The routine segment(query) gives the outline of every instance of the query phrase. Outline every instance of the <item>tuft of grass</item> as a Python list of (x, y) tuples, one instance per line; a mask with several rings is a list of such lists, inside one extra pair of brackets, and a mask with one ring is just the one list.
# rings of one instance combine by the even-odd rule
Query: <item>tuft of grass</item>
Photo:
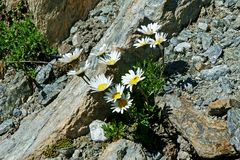
[(73, 141), (71, 139), (65, 138), (63, 139), (61, 139), (56, 142), (56, 143), (51, 146), (46, 147), (48, 148), (43, 152), (43, 155), (47, 157), (47, 158), (51, 158), (59, 156), (58, 155), (57, 149), (58, 150), (64, 148), (69, 148), (73, 147)]

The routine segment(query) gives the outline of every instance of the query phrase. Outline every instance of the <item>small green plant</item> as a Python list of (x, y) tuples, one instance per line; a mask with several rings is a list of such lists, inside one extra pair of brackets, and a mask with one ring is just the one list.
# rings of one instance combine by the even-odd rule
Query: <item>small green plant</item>
[(28, 12), (27, 14), (26, 2), (22, 0), (17, 5), (14, 9), (8, 12), (4, 10), (5, 5), (1, 4), (0, 23), (0, 51), (1, 55), (0, 56), (0, 60), (2, 60), (8, 65), (27, 70), (30, 68), (35, 66), (33, 61), (39, 62), (37, 61), (46, 61), (50, 60), (52, 55), (56, 53), (55, 49), (50, 48), (48, 43), (44, 36), (39, 32), (32, 21), (32, 17)]
[(110, 140), (114, 140), (113, 141), (124, 137), (126, 136), (125, 134), (127, 127), (124, 123), (123, 125), (123, 122), (119, 121), (121, 122), (112, 121), (114, 122), (110, 122), (102, 127), (103, 128), (105, 132), (105, 136)]
[(160, 63), (159, 61), (154, 62), (150, 60), (145, 60), (141, 63), (139, 63), (134, 67), (135, 69), (139, 67), (144, 69), (145, 72), (144, 73), (145, 79), (139, 84), (138, 88), (141, 88), (143, 91), (147, 96), (151, 96), (153, 94), (157, 94), (157, 93), (162, 86), (163, 86), (164, 82), (163, 71), (163, 67)]
[(51, 146), (48, 146), (46, 150), (43, 153), (43, 155), (47, 157), (48, 158), (52, 158), (57, 156), (58, 154), (57, 150), (64, 148), (69, 148), (73, 147), (73, 141), (71, 139), (65, 138), (63, 139), (61, 139), (56, 142), (56, 143)]

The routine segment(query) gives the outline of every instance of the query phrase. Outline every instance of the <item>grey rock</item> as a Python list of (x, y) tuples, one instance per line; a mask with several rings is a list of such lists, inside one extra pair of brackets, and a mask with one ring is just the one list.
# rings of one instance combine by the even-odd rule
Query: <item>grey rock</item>
[(164, 54), (170, 56), (172, 56), (174, 53), (173, 48), (174, 50), (173, 46), (174, 47), (171, 43), (169, 46), (164, 48)]
[(22, 115), (22, 111), (20, 109), (16, 108), (15, 107), (12, 113), (12, 114), (14, 117), (18, 117)]
[(52, 84), (48, 84), (43, 88), (44, 89), (40, 91), (39, 96), (39, 103), (43, 105), (47, 105), (55, 99), (60, 92), (65, 86), (66, 80), (67, 80), (67, 76), (63, 76), (58, 79)]
[(233, 29), (237, 29), (236, 30), (240, 29), (240, 17), (239, 15), (233, 23)]
[(73, 26), (72, 28), (71, 26), (70, 33), (71, 34), (73, 34), (77, 32), (78, 28), (78, 27)]
[(224, 1), (222, 0), (216, 0), (214, 1), (215, 3), (214, 4), (219, 7), (224, 5)]
[(57, 152), (62, 155), (64, 155), (64, 156), (69, 158), (73, 155), (74, 151), (74, 148), (60, 148), (62, 149), (58, 149)]
[(234, 41), (232, 37), (227, 37), (223, 38), (220, 42), (221, 47), (224, 49), (230, 46)]
[(4, 90), (2, 97), (0, 100), (1, 107), (4, 117), (7, 117), (7, 115), (11, 114), (14, 108), (18, 107), (26, 101), (28, 97), (32, 95), (33, 91), (33, 85), (31, 79), (24, 75), (24, 72), (20, 71), (18, 72), (17, 72), (15, 76), (10, 82), (5, 85)]
[(170, 43), (174, 46), (178, 46), (177, 45), (179, 42), (176, 37), (174, 37), (170, 39)]
[(101, 8), (101, 15), (104, 15), (109, 13), (112, 12), (113, 9), (111, 5), (107, 6), (103, 6), (105, 7)]
[(202, 45), (204, 50), (207, 50), (210, 46), (212, 43), (212, 37), (207, 33), (203, 33), (201, 37), (202, 41)]
[(79, 33), (75, 33), (72, 39), (72, 42), (73, 46), (76, 46), (80, 44), (81, 40), (81, 38)]
[(192, 160), (191, 156), (192, 157), (188, 152), (183, 151), (179, 151), (177, 156), (177, 160)]
[(222, 49), (219, 45), (215, 44), (209, 48), (208, 49), (204, 54), (208, 56), (209, 59), (212, 64), (215, 64), (217, 60), (221, 55), (222, 53)]
[(96, 20), (101, 22), (102, 24), (106, 24), (108, 22), (108, 18), (105, 16), (99, 16), (95, 18), (97, 19)]
[(230, 135), (231, 139), (230, 138), (230, 142), (240, 153), (240, 124), (239, 126), (240, 118), (240, 108), (239, 108), (240, 106), (233, 108), (228, 111), (227, 119), (227, 123), (228, 131)]
[(43, 84), (49, 80), (53, 67), (53, 64), (57, 61), (54, 59), (45, 66), (41, 68), (39, 72), (37, 74), (35, 79), (37, 83), (42, 84)]
[(238, 1), (239, 0), (226, 0), (224, 4), (226, 7), (230, 7), (235, 5)]
[(137, 144), (128, 140), (122, 139), (121, 139), (116, 142), (109, 144), (106, 149), (105, 149), (103, 153), (99, 158), (99, 160), (120, 160), (118, 159), (125, 160), (133, 159), (140, 160), (145, 160), (147, 159), (144, 151), (143, 150), (142, 146), (139, 144)]
[(191, 44), (187, 42), (181, 42), (183, 43), (179, 43), (174, 49), (174, 51), (179, 52), (183, 52), (189, 50), (191, 48)]
[(13, 124), (13, 123), (12, 119), (8, 119), (4, 121), (0, 124), (0, 136), (8, 132), (9, 128), (10, 130), (11, 128)]
[(177, 40), (182, 41), (188, 41), (188, 39), (192, 38), (194, 34), (189, 31), (185, 30), (184, 30), (182, 31), (181, 31), (177, 38)]
[(212, 80), (216, 80), (220, 78), (221, 77), (226, 76), (229, 72), (230, 74), (230, 70), (228, 66), (226, 65), (220, 65), (218, 66), (214, 66), (213, 68), (204, 70), (201, 71), (198, 76), (201, 79)]
[(240, 37), (236, 37), (234, 40), (234, 42), (232, 46), (233, 47), (237, 47), (240, 43)]
[(106, 138), (104, 131), (102, 127), (104, 125), (106, 125), (106, 123), (100, 120), (94, 120), (89, 126), (91, 138), (93, 141), (103, 141), (107, 140), (107, 136)]
[(204, 31), (207, 31), (208, 27), (208, 25), (209, 24), (200, 22), (199, 24), (198, 22), (198, 28)]
[(230, 81), (228, 78), (224, 77), (220, 78), (220, 83), (219, 84), (221, 88), (224, 93), (231, 94), (233, 92), (234, 86)]
[(238, 8), (239, 10), (240, 6), (240, 1), (238, 1), (235, 6), (235, 8)]
[(76, 149), (73, 154), (72, 157), (73, 159), (77, 159), (80, 155), (81, 151), (78, 149)]

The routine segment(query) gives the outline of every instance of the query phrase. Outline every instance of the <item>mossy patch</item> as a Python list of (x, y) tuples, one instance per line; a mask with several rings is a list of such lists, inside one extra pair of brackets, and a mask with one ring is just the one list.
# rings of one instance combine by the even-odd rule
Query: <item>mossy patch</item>
[(47, 147), (47, 148), (43, 153), (43, 155), (47, 157), (48, 158), (50, 158), (58, 156), (58, 154), (57, 150), (64, 148), (72, 148), (73, 146), (73, 142), (72, 140), (67, 138), (64, 138), (59, 140), (54, 144), (52, 145)]

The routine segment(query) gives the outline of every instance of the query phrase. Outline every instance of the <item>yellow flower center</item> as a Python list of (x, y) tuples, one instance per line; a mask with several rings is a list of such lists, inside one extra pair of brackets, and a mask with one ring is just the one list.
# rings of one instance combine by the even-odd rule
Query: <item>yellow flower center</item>
[(119, 108), (123, 108), (127, 105), (127, 101), (125, 99), (122, 99), (118, 100), (118, 106)]
[(140, 78), (139, 76), (134, 76), (134, 77), (130, 79), (129, 84), (134, 85), (135, 85), (139, 82)]
[(155, 45), (162, 45), (160, 44), (165, 41), (164, 40), (163, 38), (159, 38), (159, 39), (155, 41)]
[(112, 95), (112, 99), (116, 100), (120, 98), (121, 98), (121, 96), (120, 92), (117, 92)]
[(140, 46), (143, 46), (147, 44), (144, 40), (143, 42), (140, 42)]
[(107, 65), (113, 65), (117, 62), (115, 60), (111, 59), (107, 61)]
[(102, 91), (106, 89), (107, 83), (102, 83), (98, 85), (97, 89), (98, 91)]

